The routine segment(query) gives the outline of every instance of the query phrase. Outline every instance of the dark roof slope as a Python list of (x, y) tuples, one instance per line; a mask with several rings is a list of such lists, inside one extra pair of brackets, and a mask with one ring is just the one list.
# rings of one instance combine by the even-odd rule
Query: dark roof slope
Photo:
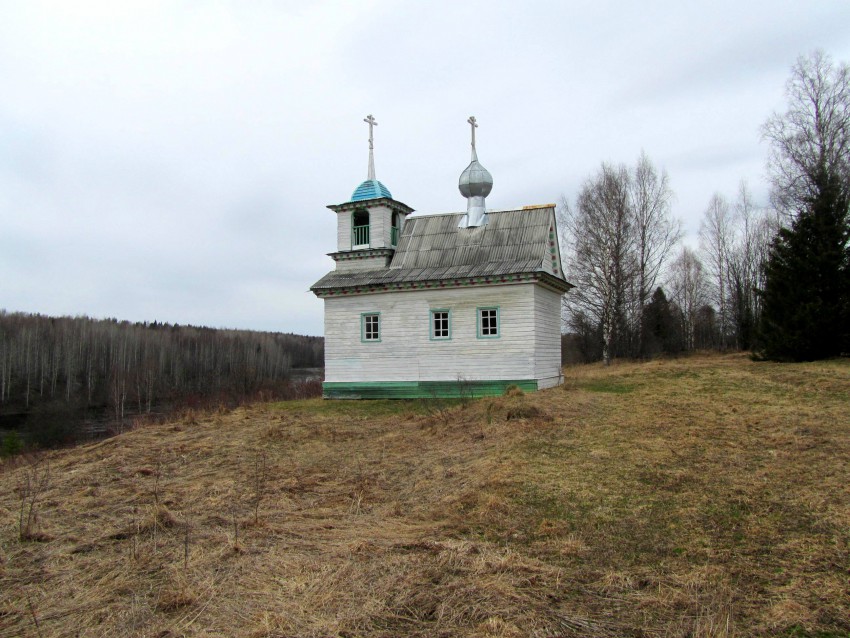
[[(511, 274), (545, 272), (542, 264), (551, 255), (550, 238), (550, 226), (554, 223), (552, 206), (516, 210), (488, 212), (488, 223), (484, 226), (463, 229), (458, 227), (463, 213), (410, 217), (405, 221), (399, 243), (389, 267), (375, 270), (343, 273), (331, 272), (314, 284), (311, 290), (406, 282), (431, 281), (471, 277), (498, 276)], [(565, 282), (560, 272), (555, 278)]]

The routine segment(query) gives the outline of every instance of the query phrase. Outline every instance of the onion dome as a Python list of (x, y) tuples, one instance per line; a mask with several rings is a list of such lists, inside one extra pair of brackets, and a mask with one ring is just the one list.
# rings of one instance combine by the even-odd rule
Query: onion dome
[(493, 179), (489, 171), (479, 163), (475, 145), (475, 129), (477, 125), (475, 117), (471, 116), (468, 121), (472, 129), (471, 152), (471, 161), (465, 170), (461, 173), (458, 186), (461, 194), (468, 200), (467, 207), (467, 214), (460, 220), (459, 227), (463, 228), (480, 226), (487, 223), (487, 218), (485, 204), (485, 198), (490, 194), (493, 184)]
[(473, 148), (473, 156), (472, 160), (465, 170), (461, 174), (459, 180), (459, 189), (461, 193), (465, 198), (479, 197), (485, 198), (491, 192), (493, 184), (493, 180), (489, 171), (480, 164)]

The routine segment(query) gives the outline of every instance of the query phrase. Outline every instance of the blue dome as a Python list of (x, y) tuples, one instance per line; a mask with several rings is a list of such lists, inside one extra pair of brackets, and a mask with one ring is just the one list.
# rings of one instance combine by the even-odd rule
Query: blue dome
[(359, 185), (351, 197), (351, 201), (360, 201), (381, 198), (393, 198), (390, 192), (379, 180), (366, 180)]

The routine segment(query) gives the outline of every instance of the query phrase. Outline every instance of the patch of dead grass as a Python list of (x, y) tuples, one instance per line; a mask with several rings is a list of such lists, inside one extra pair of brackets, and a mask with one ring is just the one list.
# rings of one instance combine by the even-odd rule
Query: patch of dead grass
[[(416, 402), (325, 402), (313, 400), (183, 415), (177, 422), (148, 425), (106, 441), (49, 454), (52, 479), (38, 510), (39, 528), (51, 535), (42, 542), (18, 541), (16, 487), (23, 467), (7, 464), (0, 469), (0, 636), (201, 636), (662, 636), (849, 635), (847, 573), (850, 539), (850, 367), (844, 361), (799, 365), (755, 363), (740, 355), (699, 355), (688, 359), (569, 368), (565, 388), (452, 404), (437, 413)], [(252, 479), (259, 454), (266, 455), (268, 472), (262, 483)], [(255, 521), (256, 485), (263, 491)]]

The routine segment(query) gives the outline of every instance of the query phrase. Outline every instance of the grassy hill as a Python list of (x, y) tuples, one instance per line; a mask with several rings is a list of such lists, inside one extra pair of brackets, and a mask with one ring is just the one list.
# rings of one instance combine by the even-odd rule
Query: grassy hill
[[(0, 472), (0, 637), (13, 636), (550, 636), (850, 636), (850, 360), (796, 365), (757, 363), (736, 355), (566, 369), (566, 386), (544, 392), (459, 403), (307, 401), (264, 405), (218, 414), (188, 414), (178, 422), (146, 427), (99, 443), (47, 454), (38, 464), (7, 463)], [(37, 501), (21, 542), (21, 488)]]

